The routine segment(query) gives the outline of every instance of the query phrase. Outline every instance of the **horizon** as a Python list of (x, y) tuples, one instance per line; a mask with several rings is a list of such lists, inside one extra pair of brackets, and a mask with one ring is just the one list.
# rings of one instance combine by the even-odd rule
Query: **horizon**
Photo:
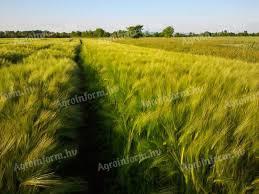
[[(21, 2), (18, 0), (2, 0), (0, 10), (0, 16), (2, 19), (0, 26), (0, 31), (21, 31), (44, 30), (54, 32), (65, 32), (94, 30), (97, 28), (102, 28), (109, 32), (126, 29), (127, 26), (135, 25), (139, 24), (144, 25), (144, 31), (156, 32), (161, 30), (167, 26), (174, 26), (175, 32), (184, 33), (190, 32), (199, 33), (207, 31), (212, 32), (220, 32), (224, 30), (236, 33), (246, 31), (250, 33), (259, 32), (259, 12), (258, 14), (259, 3), (252, 0), (243, 1), (241, 0), (230, 0), (227, 2), (220, 0), (216, 2), (206, 2), (202, 0), (194, 1), (186, 0), (179, 2), (164, 0), (157, 2), (153, 0), (144, 0), (140, 2), (134, 0), (121, 2), (117, 0), (113, 0), (106, 2), (103, 0), (89, 1), (77, 0), (73, 1), (71, 0), (65, 1), (59, 0), (53, 1), (47, 0), (40, 2), (29, 0), (25, 0)], [(10, 11), (14, 12), (14, 15), (10, 15)]]
[[(54, 33), (65, 33), (70, 34), (74, 32), (85, 32), (94, 31), (98, 29), (102, 29), (106, 32), (112, 33), (117, 31), (107, 31), (107, 30), (100, 27), (96, 27), (95, 29), (77, 30), (67, 31), (52, 31), (41, 29), (22, 30), (6, 30), (4, 31), (0, 30), (0, 32), (34, 32), (39, 31), (43, 33), (45, 32)], [(188, 35), (188, 34), (193, 33), (197, 35), (207, 32), (214, 33), (220, 33), (225, 31), (225, 29), (223, 29), (219, 31), (213, 31), (189, 32), (182, 32), (174, 31), (174, 34), (176, 34), (176, 33)], [(240, 31), (236, 32), (232, 31), (227, 31), (227, 33), (232, 33), (236, 34), (245, 32), (246, 31), (247, 31), (248, 34), (258, 34), (259, 32), (255, 31), (256, 32), (250, 32), (246, 30), (244, 30), (245, 31)], [(145, 30), (145, 26), (144, 26), (143, 30), (143, 34), (145, 32), (151, 33), (149, 34), (161, 33), (164, 28), (169, 27), (167, 26), (166, 26), (159, 31), (151, 31)], [(127, 27), (124, 28), (126, 29), (116, 29), (119, 30), (123, 30), (127, 31)], [(137, 25), (132, 25), (135, 26)], [(170, 26), (173, 27), (175, 26)]]

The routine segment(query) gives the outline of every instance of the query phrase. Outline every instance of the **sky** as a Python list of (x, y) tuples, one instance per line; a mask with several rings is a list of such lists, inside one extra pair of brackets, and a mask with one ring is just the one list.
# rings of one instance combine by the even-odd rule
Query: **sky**
[(99, 27), (111, 32), (120, 29), (125, 29), (127, 26), (141, 24), (145, 26), (145, 30), (153, 32), (162, 30), (166, 26), (174, 26), (176, 32), (200, 32), (209, 31), (213, 32), (225, 30), (236, 32), (240, 32), (246, 30), (249, 32), (259, 32), (259, 0), (0, 0), (0, 31), (11, 30), (37, 30), (63, 31), (67, 32), (81, 30), (79, 31), (92, 30)]

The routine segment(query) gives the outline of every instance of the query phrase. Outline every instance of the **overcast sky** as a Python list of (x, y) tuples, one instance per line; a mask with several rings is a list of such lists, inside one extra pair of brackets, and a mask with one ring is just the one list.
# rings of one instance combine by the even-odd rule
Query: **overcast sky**
[(128, 25), (143, 24), (146, 30), (153, 31), (159, 31), (164, 27), (172, 24), (177, 32), (189, 32), (218, 31), (225, 30), (237, 32), (247, 30), (250, 32), (259, 32), (259, 0), (0, 0), (0, 31), (11, 30), (34, 30), (38, 29), (42, 30), (59, 31), (85, 30), (94, 29), (97, 27), (101, 27), (108, 31), (123, 29)]

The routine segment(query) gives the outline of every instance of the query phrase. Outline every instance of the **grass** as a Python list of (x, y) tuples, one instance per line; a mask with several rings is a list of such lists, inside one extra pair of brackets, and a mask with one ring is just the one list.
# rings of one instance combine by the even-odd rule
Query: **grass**
[(9, 39), (5, 40), (5, 39), (0, 41), (0, 67), (4, 65), (6, 66), (22, 62), (22, 60), (30, 55), (34, 52), (37, 52), (38, 50), (45, 49), (50, 47), (50, 42), (46, 41), (40, 41), (42, 42), (36, 41), (22, 41), (22, 39), (18, 41), (18, 42), (13, 39)]
[(143, 38), (138, 40), (134, 39), (128, 39), (114, 40), (117, 42), (127, 44), (131, 44), (144, 47), (156, 48), (165, 50), (172, 51), (196, 54), (203, 55), (209, 55), (233, 59), (238, 59), (243, 61), (252, 62), (259, 62), (259, 37), (188, 37), (182, 37), (180, 38)]
[[(258, 38), (248, 37), (228, 38), (182, 38), (162, 39), (148, 38), (136, 40), (124, 39), (114, 41), (95, 39), (39, 39), (34, 40), (20, 39), (0, 39), (0, 193), (10, 194), (103, 193), (125, 194), (214, 193), (256, 193), (259, 179), (256, 175), (258, 155), (258, 76), (259, 72)], [(64, 161), (56, 161), (22, 170), (15, 171), (15, 165), (63, 152), (73, 147), (79, 151), (78, 157)], [(111, 168), (110, 172), (98, 172), (98, 162), (107, 163), (112, 161), (150, 152), (160, 150), (161, 154), (130, 163), (117, 168)], [(85, 103), (61, 108), (58, 103), (85, 92), (91, 93), (104, 90), (107, 95), (103, 98), (92, 100)], [(88, 181), (90, 189), (84, 189)], [(208, 163), (201, 164), (201, 160)]]
[[(112, 142), (118, 158), (135, 155), (139, 153), (145, 153), (149, 150), (163, 150), (161, 156), (124, 166), (118, 169), (122, 188), (127, 188), (120, 193), (238, 193), (255, 192), (256, 174), (256, 156), (258, 120), (258, 97), (244, 104), (230, 108), (226, 106), (228, 102), (241, 98), (246, 95), (254, 95), (258, 90), (258, 63), (250, 63), (237, 60), (231, 60), (217, 57), (205, 56), (159, 50), (97, 40), (86, 40), (83, 49), (84, 57), (87, 64), (95, 68), (107, 89), (117, 87), (119, 92), (113, 94), (109, 99), (112, 110), (108, 109), (102, 114), (112, 114), (115, 123), (112, 131), (113, 137)], [(213, 157), (236, 152), (241, 149), (245, 153), (238, 157), (233, 157), (226, 160), (216, 161), (214, 165), (206, 165), (186, 171), (184, 165)], [(176, 94), (183, 94), (172, 100), (159, 100)], [(150, 39), (135, 40), (136, 45), (147, 41), (148, 48)], [(148, 107), (142, 105), (153, 100), (160, 103), (152, 103)], [(133, 43), (133, 40), (122, 40), (125, 42)], [(185, 93), (189, 90), (197, 92)]]
[[(0, 100), (0, 154), (0, 189), (1, 193), (50, 193), (71, 193), (79, 183), (64, 178), (58, 177), (55, 173), (60, 167), (59, 161), (52, 163), (45, 163), (41, 165), (34, 166), (25, 170), (19, 170), (15, 171), (15, 165), (24, 163), (62, 152), (67, 148), (73, 146), (68, 144), (64, 146), (61, 140), (65, 138), (74, 139), (75, 137), (71, 131), (76, 128), (77, 117), (79, 113), (78, 109), (70, 107), (63, 111), (57, 102), (66, 99), (76, 91), (76, 85), (79, 81), (76, 75), (77, 66), (73, 59), (75, 54), (74, 51), (79, 42), (75, 41), (69, 42), (67, 40), (63, 43), (60, 41), (49, 41), (35, 42), (25, 48), (17, 47), (20, 53), (26, 53), (29, 46), (32, 52), (28, 57), (18, 64), (0, 68), (1, 77), (0, 78), (0, 89), (1, 93)], [(53, 44), (49, 49), (42, 49), (46, 45)]]

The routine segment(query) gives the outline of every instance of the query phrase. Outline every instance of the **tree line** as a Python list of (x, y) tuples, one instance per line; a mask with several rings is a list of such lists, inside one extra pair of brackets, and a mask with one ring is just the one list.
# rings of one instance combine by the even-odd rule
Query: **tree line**
[(221, 32), (208, 32), (208, 31), (201, 33), (179, 33), (178, 31), (176, 34), (173, 26), (169, 26), (165, 28), (160, 32), (155, 32), (143, 31), (144, 25), (137, 25), (135, 26), (130, 26), (125, 29), (127, 30), (120, 30), (112, 32), (108, 32), (101, 28), (97, 28), (96, 30), (82, 31), (73, 31), (69, 33), (65, 32), (54, 32), (37, 30), (33, 31), (0, 31), (0, 38), (66, 38), (77, 37), (100, 38), (108, 37), (115, 38), (125, 38), (129, 37), (129, 38), (152, 37), (169, 37), (167, 38), (174, 37), (186, 37), (205, 36), (209, 36), (213, 37), (218, 36), (259, 36), (259, 33), (249, 33), (246, 31), (238, 33), (230, 32), (225, 30)]

